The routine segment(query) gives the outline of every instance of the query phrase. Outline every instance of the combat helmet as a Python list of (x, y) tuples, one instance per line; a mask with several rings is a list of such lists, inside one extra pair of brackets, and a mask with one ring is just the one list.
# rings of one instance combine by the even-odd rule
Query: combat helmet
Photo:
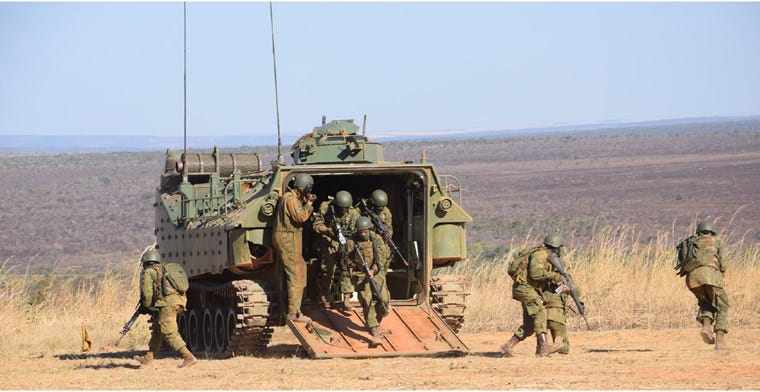
[(367, 230), (372, 228), (372, 223), (370, 218), (365, 216), (361, 216), (356, 219), (355, 227), (357, 231), (362, 230)]
[(160, 255), (159, 253), (156, 249), (152, 248), (150, 249), (149, 249), (143, 253), (141, 259), (141, 263), (145, 265), (153, 263), (160, 263)]
[(708, 232), (714, 234), (716, 234), (713, 223), (708, 221), (701, 221), (697, 226), (696, 232), (699, 233), (704, 232)]
[(294, 183), (294, 187), (305, 193), (311, 193), (314, 182), (313, 177), (308, 174), (302, 173), (298, 173), (295, 177)]
[(564, 245), (564, 239), (561, 235), (553, 233), (546, 236), (544, 240), (544, 245), (554, 248), (558, 248)]
[(346, 208), (351, 206), (353, 204), (352, 195), (347, 191), (343, 190), (336, 192), (335, 198), (335, 202), (338, 207)]
[(373, 191), (371, 195), (372, 201), (374, 206), (379, 207), (383, 207), (387, 206), (388, 202), (388, 198), (387, 193), (380, 189), (376, 189), (378, 190)]

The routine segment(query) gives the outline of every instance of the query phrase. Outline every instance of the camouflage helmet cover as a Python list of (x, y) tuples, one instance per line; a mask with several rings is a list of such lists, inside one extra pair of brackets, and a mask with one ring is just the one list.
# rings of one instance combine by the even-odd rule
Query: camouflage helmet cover
[(335, 202), (338, 207), (346, 208), (351, 206), (353, 204), (352, 195), (347, 191), (342, 190), (337, 192), (335, 198)]
[(716, 234), (713, 223), (708, 221), (703, 221), (703, 222), (698, 223), (696, 232), (698, 233), (705, 232), (709, 232), (713, 234)]
[(305, 193), (311, 193), (314, 182), (313, 177), (308, 174), (302, 173), (298, 173), (295, 177), (294, 183), (294, 187)]
[(380, 189), (376, 189), (378, 190), (373, 191), (371, 195), (372, 201), (374, 205), (375, 206), (379, 207), (383, 207), (387, 206), (388, 202), (388, 198), (387, 193)]
[(564, 245), (564, 240), (562, 236), (558, 234), (550, 234), (545, 237), (544, 241), (544, 245), (549, 246), (554, 248), (558, 248)]
[(356, 219), (356, 221), (355, 226), (357, 231), (360, 230), (367, 230), (371, 228), (372, 227), (372, 223), (370, 218), (365, 216), (361, 216)]
[(145, 264), (154, 263), (159, 263), (160, 261), (160, 255), (159, 253), (156, 249), (153, 248), (149, 249), (143, 253), (141, 259), (141, 263)]

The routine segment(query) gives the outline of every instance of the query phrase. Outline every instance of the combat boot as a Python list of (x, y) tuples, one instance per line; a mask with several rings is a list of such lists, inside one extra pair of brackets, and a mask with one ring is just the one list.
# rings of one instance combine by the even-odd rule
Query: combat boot
[(152, 351), (148, 351), (145, 356), (134, 356), (134, 359), (138, 361), (139, 362), (141, 366), (146, 366), (150, 364), (153, 360), (154, 358), (154, 354)]
[(536, 356), (543, 357), (549, 356), (551, 354), (555, 353), (560, 350), (562, 344), (548, 344), (547, 339), (546, 333), (537, 334), (537, 341)]
[(712, 325), (711, 320), (707, 318), (702, 318), (702, 327), (700, 330), (700, 335), (706, 344), (715, 344), (715, 338), (712, 331)]
[(325, 295), (321, 295), (319, 299), (323, 307), (327, 309), (330, 308), (330, 304), (326, 296)]
[(373, 348), (381, 344), (381, 337), (379, 329), (379, 327), (370, 327), (370, 332), (372, 336), (372, 340), (369, 346), (371, 348)]
[(343, 296), (344, 296), (343, 300), (343, 304), (344, 310), (349, 311), (353, 311), (354, 309), (353, 307), (350, 303), (351, 298), (351, 294), (349, 293), (344, 293)]
[(557, 353), (560, 354), (566, 355), (569, 354), (570, 350), (569, 343), (563, 341)]
[(178, 367), (181, 368), (189, 367), (197, 363), (198, 361), (194, 356), (187, 348), (186, 346), (179, 350), (179, 352), (182, 356), (184, 360), (183, 361)]
[(286, 315), (287, 320), (289, 320), (293, 322), (310, 323), (312, 322), (311, 318), (308, 317), (299, 312), (300, 313), (294, 314), (290, 313)]
[(501, 346), (502, 357), (513, 357), (514, 353), (513, 349), (516, 344), (520, 342), (520, 338), (515, 335), (513, 335), (508, 342)]
[(728, 348), (725, 341), (725, 332), (723, 331), (719, 331), (716, 333), (715, 342), (715, 350), (723, 350), (728, 349)]

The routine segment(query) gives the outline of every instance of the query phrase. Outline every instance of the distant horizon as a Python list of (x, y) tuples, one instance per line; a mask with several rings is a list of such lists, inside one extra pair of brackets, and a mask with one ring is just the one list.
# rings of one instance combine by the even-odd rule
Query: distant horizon
[[(502, 128), (477, 128), (422, 130), (413, 129), (380, 131), (383, 136), (375, 136), (373, 130), (366, 130), (374, 138), (386, 138), (403, 137), (407, 135), (436, 135), (490, 132), (530, 131), (531, 130), (580, 127), (578, 128), (646, 124), (653, 124), (665, 122), (676, 122), (725, 121), (760, 119), (760, 114), (752, 114), (750, 115), (721, 115), (690, 117), (664, 118), (657, 119), (628, 121), (618, 120), (602, 120), (595, 122), (559, 122)], [(148, 133), (131, 132), (125, 133), (105, 133), (100, 132), (82, 133), (73, 132), (69, 133), (42, 132), (38, 133), (16, 133), (10, 132), (5, 134), (0, 134), (0, 137), (7, 136), (140, 136), (157, 137)], [(319, 125), (316, 121), (312, 126), (302, 132), (290, 132), (286, 134), (300, 136), (305, 132), (310, 132), (312, 128)], [(355, 124), (361, 126), (361, 122), (357, 122), (357, 118), (337, 118), (333, 119), (327, 118), (327, 122), (335, 120), (354, 120)], [(248, 135), (244, 133), (226, 134), (223, 137)], [(202, 134), (195, 137), (210, 138), (215, 136)], [(176, 137), (171, 135), (161, 137)], [(189, 131), (188, 137), (193, 136)], [(276, 136), (276, 129), (272, 132)], [(184, 135), (180, 132), (180, 136)]]
[[(166, 136), (143, 134), (41, 134), (37, 135), (19, 134), (0, 135), (0, 154), (27, 153), (52, 153), (144, 152), (182, 149), (184, 138), (182, 134), (174, 136)], [(760, 132), (760, 114), (751, 116), (717, 116), (653, 120), (649, 121), (558, 125), (531, 128), (499, 129), (473, 129), (430, 131), (400, 131), (395, 133), (377, 134), (368, 129), (367, 136), (374, 140), (385, 142), (454, 138), (459, 139), (490, 137), (526, 137), (557, 134), (574, 134), (582, 135), (592, 132), (613, 132), (620, 129), (643, 129), (651, 127), (685, 126), (691, 124), (716, 124), (736, 122), (758, 122), (757, 132)], [(208, 136), (188, 134), (188, 149), (203, 150), (216, 146), (226, 148), (254, 147), (271, 148), (277, 147), (275, 130), (272, 143), (262, 142), (263, 137), (257, 135), (235, 134)], [(288, 146), (307, 131), (282, 135), (282, 144)]]

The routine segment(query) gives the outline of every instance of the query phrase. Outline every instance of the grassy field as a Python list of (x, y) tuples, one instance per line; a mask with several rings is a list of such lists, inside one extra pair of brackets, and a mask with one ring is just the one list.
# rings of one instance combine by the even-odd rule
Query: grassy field
[[(696, 325), (696, 300), (686, 287), (683, 278), (677, 276), (673, 268), (676, 256), (672, 243), (676, 242), (670, 233), (660, 232), (654, 241), (642, 241), (642, 233), (630, 227), (603, 228), (586, 243), (576, 240), (577, 247), (569, 249), (566, 259), (569, 270), (580, 290), (580, 296), (585, 305), (591, 329), (600, 330), (641, 328), (652, 329), (690, 327)], [(474, 258), (438, 272), (462, 274), (469, 277), (471, 294), (468, 300), (466, 332), (514, 330), (520, 325), (521, 311), (518, 303), (510, 298), (512, 281), (507, 274), (507, 266), (513, 255), (512, 251), (502, 256), (491, 258)], [(760, 326), (760, 247), (753, 246), (729, 249), (727, 260), (729, 266), (725, 277), (731, 308), (730, 323), (745, 327)], [(586, 329), (581, 316), (570, 312), (567, 323), (575, 330)], [(542, 242), (539, 238), (527, 238), (509, 246), (514, 249), (523, 249)]]
[[(601, 228), (588, 242), (570, 249), (566, 259), (586, 306), (590, 325), (593, 330), (682, 328), (695, 326), (696, 301), (673, 269), (675, 254), (672, 245), (675, 241), (670, 232), (660, 232), (654, 241), (642, 241), (642, 233), (628, 227)], [(93, 274), (51, 274), (13, 273), (7, 269), (0, 269), (0, 324), (7, 327), (0, 330), (0, 355), (12, 355), (19, 352), (47, 355), (52, 352), (76, 350), (80, 342), (81, 324), (85, 323), (97, 346), (112, 346), (123, 324), (130, 316), (136, 304), (139, 269), (130, 274), (111, 271)], [(474, 257), (451, 268), (439, 269), (435, 273), (452, 273), (466, 275), (471, 293), (468, 299), (464, 333), (493, 332), (508, 332), (519, 326), (521, 318), (519, 303), (511, 299), (511, 280), (506, 273), (508, 262), (512, 256), (511, 252), (495, 257)], [(726, 283), (731, 307), (730, 324), (742, 328), (760, 328), (760, 249), (756, 246), (736, 246), (728, 249)], [(120, 346), (125, 349), (143, 347), (149, 338), (144, 316)], [(525, 239), (508, 244), (513, 249), (524, 248), (541, 241), (528, 235)], [(568, 323), (572, 330), (585, 330), (582, 319), (571, 312)]]

